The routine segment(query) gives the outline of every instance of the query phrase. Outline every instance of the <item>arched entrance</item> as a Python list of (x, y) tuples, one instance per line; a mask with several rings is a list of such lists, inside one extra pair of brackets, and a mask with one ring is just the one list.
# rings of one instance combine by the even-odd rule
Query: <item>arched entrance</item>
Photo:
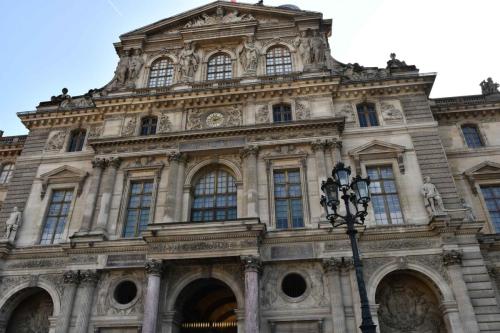
[(376, 303), (379, 304), (378, 316), (381, 333), (446, 333), (447, 331), (443, 319), (442, 312), (439, 308), (440, 302), (436, 293), (426, 280), (413, 271), (396, 271), (385, 276), (380, 283), (376, 292)]
[(180, 328), (180, 333), (237, 333), (237, 320), (235, 312), (237, 305), (236, 297), (233, 292), (226, 284), (219, 280), (212, 278), (204, 278), (193, 281), (184, 288), (177, 299), (175, 308), (181, 319)]
[(6, 304), (7, 308), (3, 309), (3, 311), (11, 312), (6, 314), (8, 317), (6, 333), (48, 333), (50, 328), (49, 317), (53, 315), (54, 305), (51, 297), (48, 292), (41, 288), (35, 287), (33, 288), (28, 288), (18, 292), (9, 299), (10, 304)]

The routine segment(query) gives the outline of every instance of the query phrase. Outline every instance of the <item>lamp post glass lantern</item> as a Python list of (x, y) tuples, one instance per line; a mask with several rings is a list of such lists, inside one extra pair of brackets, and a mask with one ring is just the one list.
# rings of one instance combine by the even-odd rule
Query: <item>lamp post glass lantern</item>
[[(325, 194), (321, 198), (320, 202), (325, 210), (326, 216), (334, 228), (344, 225), (347, 227), (346, 232), (349, 236), (353, 255), (353, 261), (356, 273), (357, 284), (360, 297), (362, 316), (362, 322), (360, 326), (361, 332), (366, 333), (376, 333), (376, 326), (373, 322), (370, 310), (362, 268), (356, 236), (357, 232), (355, 224), (363, 225), (367, 214), (368, 204), (370, 200), (369, 191), (370, 178), (363, 178), (358, 175), (349, 181), (351, 173), (350, 167), (346, 167), (342, 162), (337, 163), (332, 172), (332, 177), (322, 182), (321, 190)], [(345, 211), (344, 216), (338, 212), (340, 201), (344, 201)], [(356, 210), (351, 213), (351, 209)]]

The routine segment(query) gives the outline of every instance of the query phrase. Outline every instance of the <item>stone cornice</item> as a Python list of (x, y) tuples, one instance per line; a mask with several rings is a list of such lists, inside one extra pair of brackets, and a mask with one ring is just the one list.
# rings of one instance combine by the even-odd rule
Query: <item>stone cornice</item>
[(103, 121), (103, 111), (96, 108), (87, 108), (85, 109), (41, 111), (36, 111), (18, 112), (17, 115), (25, 127), (29, 129), (46, 127), (69, 126), (80, 123), (85, 124)]

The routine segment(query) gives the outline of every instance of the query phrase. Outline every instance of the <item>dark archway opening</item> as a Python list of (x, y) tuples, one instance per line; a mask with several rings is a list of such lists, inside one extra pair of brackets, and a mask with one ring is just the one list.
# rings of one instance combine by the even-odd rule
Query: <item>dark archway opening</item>
[(48, 333), (50, 328), (49, 318), (53, 313), (53, 304), (51, 296), (44, 290), (40, 288), (29, 288), (13, 296), (11, 300), (13, 303), (13, 310), (8, 321), (6, 333), (30, 333), (34, 332), (41, 333)]
[(180, 333), (237, 333), (237, 321), (235, 311), (237, 307), (236, 297), (230, 288), (224, 283), (218, 280), (210, 278), (205, 278), (194, 281), (187, 285), (183, 290), (179, 296), (176, 303), (176, 309), (181, 316)]

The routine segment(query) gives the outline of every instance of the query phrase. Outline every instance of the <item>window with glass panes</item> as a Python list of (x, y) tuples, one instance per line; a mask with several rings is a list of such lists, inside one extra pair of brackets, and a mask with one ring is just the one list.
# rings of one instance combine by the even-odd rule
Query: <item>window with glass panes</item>
[(173, 81), (174, 68), (171, 60), (167, 58), (156, 60), (151, 67), (148, 85), (150, 87), (163, 87), (171, 85)]
[(266, 55), (266, 73), (269, 75), (273, 75), (284, 74), (292, 72), (292, 68), (291, 55), (289, 50), (285, 47), (277, 46), (279, 47), (274, 47), (269, 50)]
[(375, 220), (377, 224), (403, 224), (403, 218), (394, 175), (392, 166), (377, 166), (375, 167), (367, 167), (367, 173), (370, 178), (370, 194)]
[(302, 195), (300, 173), (300, 169), (284, 169), (282, 170), (274, 170), (273, 174), (274, 186), (274, 200), (275, 206), (276, 228), (279, 229), (300, 228), (304, 226)]
[(493, 186), (481, 186), (481, 190), (484, 199), (492, 222), (496, 232), (500, 232), (500, 185)]
[(2, 166), (2, 169), (0, 175), (0, 184), (7, 184), (10, 180), (13, 174), (14, 168), (14, 164), (12, 163), (7, 163)]
[(279, 104), (277, 105), (273, 105), (273, 121), (276, 122), (288, 122), (292, 120), (292, 115), (291, 106), (288, 104)]
[(129, 196), (127, 206), (125, 224), (123, 235), (125, 237), (136, 237), (140, 236), (141, 232), (145, 230), (149, 222), (152, 204), (153, 188), (153, 180), (145, 180), (143, 181), (135, 181), (130, 184)]
[(202, 175), (195, 184), (194, 189), (191, 211), (191, 220), (196, 222), (207, 221), (216, 221), (237, 219), (237, 191), (234, 177), (226, 171), (222, 169), (212, 169)]
[(357, 111), (360, 127), (366, 127), (379, 126), (378, 118), (374, 104), (366, 103), (361, 104), (357, 105)]
[(69, 214), (73, 196), (73, 189), (64, 189), (62, 190), (54, 190), (51, 195), (47, 213), (45, 219), (40, 244), (51, 244), (58, 243), (62, 237)]
[(465, 140), (466, 143), (469, 148), (474, 148), (481, 147), (484, 145), (482, 140), (478, 129), (476, 125), (471, 125), (467, 124), (469, 125), (464, 125), (462, 126), (462, 130)]
[(208, 62), (207, 75), (207, 80), (215, 80), (232, 79), (232, 62), (230, 56), (224, 53), (220, 53), (215, 55), (210, 58)]
[(156, 134), (157, 124), (157, 117), (143, 117), (141, 121), (141, 136), (149, 135), (153, 135)]
[(78, 129), (80, 130), (75, 130), (71, 132), (70, 137), (70, 139), (68, 147), (68, 152), (73, 152), (82, 151), (85, 139), (86, 133), (86, 131), (82, 129)]

